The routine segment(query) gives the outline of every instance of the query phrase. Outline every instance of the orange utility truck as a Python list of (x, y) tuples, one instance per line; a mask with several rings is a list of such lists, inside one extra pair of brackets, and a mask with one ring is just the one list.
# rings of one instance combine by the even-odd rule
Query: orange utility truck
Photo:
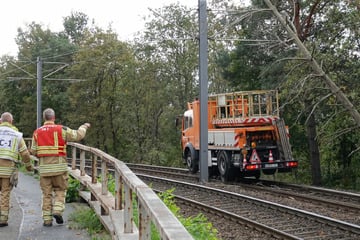
[[(269, 175), (278, 172), (289, 172), (298, 167), (298, 162), (293, 158), (289, 139), (288, 128), (284, 123), (283, 119), (279, 117), (279, 107), (278, 92), (275, 90), (258, 90), (254, 91), (244, 91), (228, 93), (209, 95), (208, 102), (208, 164), (210, 175), (219, 174), (223, 182), (233, 181), (237, 177), (247, 177), (252, 176), (258, 179), (262, 172)], [(200, 102), (196, 99), (193, 103), (188, 103), (188, 110), (182, 115), (182, 133), (181, 140), (183, 160), (190, 172), (194, 173), (198, 172), (199, 168), (200, 126)]]

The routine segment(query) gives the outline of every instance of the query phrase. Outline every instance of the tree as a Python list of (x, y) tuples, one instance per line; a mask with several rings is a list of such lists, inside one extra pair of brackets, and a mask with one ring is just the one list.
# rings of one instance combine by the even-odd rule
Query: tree
[(114, 156), (119, 157), (126, 153), (125, 148), (127, 139), (125, 131), (129, 128), (129, 116), (131, 105), (127, 105), (126, 99), (129, 91), (127, 84), (135, 79), (133, 77), (135, 72), (134, 61), (130, 47), (126, 44), (117, 40), (117, 34), (110, 29), (105, 32), (101, 29), (97, 28), (92, 32), (88, 32), (74, 58), (74, 63), (70, 70), (70, 74), (76, 78), (82, 79), (82, 81), (72, 84), (69, 88), (70, 105), (72, 111), (68, 113), (69, 120), (73, 123), (78, 122), (88, 121), (92, 122), (93, 128), (97, 130), (95, 133), (90, 131), (88, 141), (97, 147)]
[[(308, 27), (305, 32), (295, 33), (291, 27), (272, 4), (269, 0), (264, 0), (279, 20), (283, 26), (285, 26), (291, 38), (293, 38), (296, 44), (301, 52), (304, 56), (305, 60), (309, 61), (309, 62), (313, 69), (315, 73), (323, 78), (326, 84), (334, 95), (336, 96), (341, 103), (349, 112), (354, 119), (357, 125), (360, 126), (360, 115), (358, 111), (354, 107), (347, 97), (342, 91), (334, 82), (318, 63), (313, 57), (310, 52), (302, 42), (298, 35), (298, 33), (303, 40), (307, 35)], [(316, 6), (319, 2), (319, 0), (315, 4), (315, 5), (312, 9), (316, 8)], [(311, 21), (311, 14), (309, 20), (307, 21)], [(314, 11), (316, 10), (311, 10)]]
[[(148, 121), (154, 125), (148, 129), (152, 129), (152, 134), (149, 134), (152, 145), (158, 145), (150, 151), (161, 156), (160, 152), (169, 154), (162, 155), (163, 157), (154, 158), (157, 163), (165, 161), (160, 159), (167, 159), (169, 165), (175, 162), (171, 153), (175, 152), (179, 159), (181, 155), (179, 141), (180, 136), (174, 127), (175, 117), (185, 111), (187, 103), (193, 101), (199, 94), (198, 68), (199, 64), (198, 32), (199, 28), (197, 22), (198, 18), (196, 9), (190, 9), (187, 7), (176, 4), (172, 4), (159, 9), (150, 9), (151, 14), (147, 17), (146, 30), (140, 35), (136, 41), (136, 57), (142, 63), (141, 68), (141, 79), (146, 79), (151, 85), (147, 94), (154, 101), (158, 107), (152, 106), (152, 119), (148, 117)], [(227, 21), (225, 15), (218, 14), (220, 7), (231, 7), (228, 3), (232, 1), (213, 1), (209, 7), (215, 11), (209, 13), (209, 92), (223, 92), (228, 88), (226, 83), (220, 73), (219, 66), (215, 63), (220, 51), (230, 46), (221, 37), (224, 35), (230, 36), (229, 34), (235, 30), (226, 28), (223, 23)]]
[[(333, 151), (334, 147), (323, 145), (334, 143), (331, 138), (337, 132), (348, 134), (353, 131), (340, 131), (340, 129), (334, 133), (327, 132), (326, 126), (342, 117), (346, 118), (354, 115), (346, 116), (337, 114), (342, 113), (339, 103), (346, 106), (349, 112), (356, 111), (355, 104), (351, 102), (357, 101), (356, 95), (348, 91), (359, 89), (351, 79), (356, 79), (358, 53), (358, 31), (356, 25), (359, 15), (354, 2), (336, 1), (272, 1), (285, 21), (286, 28), (280, 24), (278, 18), (273, 17), (266, 4), (271, 1), (253, 0), (253, 5), (257, 8), (250, 8), (238, 14), (242, 39), (237, 43), (236, 47), (229, 55), (225, 55), (223, 65), (225, 69), (224, 76), (235, 84), (247, 87), (277, 88), (281, 90), (283, 115), (287, 119), (286, 122), (295, 122), (291, 126), (291, 139), (297, 158), (305, 159), (311, 157), (312, 183), (316, 185), (321, 184), (321, 163), (330, 164), (330, 154), (323, 152), (327, 150)], [(317, 58), (321, 64), (317, 67), (323, 67), (323, 72), (314, 71), (308, 63), (313, 61)], [(307, 132), (309, 149), (307, 153), (301, 148), (304, 144), (303, 138), (297, 135)], [(333, 99), (331, 92), (339, 94), (343, 91), (342, 96)], [(304, 49), (311, 49), (307, 55), (301, 54)], [(330, 79), (321, 80), (326, 73)], [(348, 154), (353, 157), (354, 146)], [(294, 35), (288, 35), (289, 27)], [(336, 150), (344, 152), (340, 146)], [(300, 162), (300, 167), (307, 164)], [(300, 41), (294, 41), (295, 36)], [(258, 51), (252, 51), (253, 46)], [(297, 124), (304, 124), (305, 128)], [(347, 129), (354, 129), (351, 125)], [(304, 46), (299, 48), (299, 43)]]
[[(347, 45), (343, 44), (349, 41), (352, 41), (352, 36), (358, 35), (357, 30), (353, 31), (352, 19), (357, 15), (357, 20), (359, 16), (353, 6), (345, 4), (341, 1), (324, 2), (316, 1), (311, 4), (309, 8), (308, 14), (306, 17), (300, 18), (301, 6), (300, 1), (294, 1), (294, 14), (292, 18), (287, 17), (290, 15), (281, 15), (275, 7), (269, 0), (265, 0), (265, 2), (270, 8), (272, 10), (279, 21), (286, 29), (291, 39), (293, 39), (299, 50), (303, 60), (307, 61), (311, 67), (317, 79), (322, 79), (326, 88), (333, 94), (334, 94), (337, 100), (348, 112), (354, 120), (356, 125), (360, 127), (360, 115), (350, 100), (343, 91), (332, 79), (329, 73), (326, 73), (322, 66), (315, 60), (314, 55), (317, 49), (313, 49), (313, 53), (310, 52), (303, 42), (307, 40), (311, 37), (313, 41), (319, 41), (315, 35), (311, 35), (313, 29), (317, 27), (322, 27), (318, 29), (325, 30), (325, 31), (335, 27), (342, 31), (350, 32), (349, 37), (342, 38), (339, 49), (333, 53), (338, 54), (340, 49)], [(310, 145), (310, 150), (312, 154), (312, 162), (313, 184), (318, 185), (321, 183), (320, 165), (320, 160), (316, 139), (318, 137), (316, 133), (316, 121), (314, 115), (314, 111), (327, 96), (320, 98), (320, 102), (314, 103), (308, 100), (305, 100), (305, 109), (308, 109), (307, 114), (309, 115), (307, 123), (308, 129), (308, 137)], [(321, 18), (315, 18), (316, 13), (322, 14), (322, 19), (331, 19), (339, 15), (329, 15), (334, 13), (334, 9), (340, 9), (340, 11), (349, 11), (355, 14), (350, 14), (351, 18), (348, 18), (350, 24), (343, 25), (333, 22), (334, 26), (327, 28), (326, 23), (321, 21)], [(325, 56), (324, 52), (320, 49), (320, 55)], [(352, 54), (354, 50), (350, 50), (350, 59)], [(321, 23), (315, 24), (316, 20)], [(310, 94), (310, 95), (314, 99), (314, 95)], [(288, 20), (293, 19), (293, 22)], [(329, 59), (328, 60), (333, 61), (333, 59)], [(323, 48), (326, 46), (324, 43)]]
[(73, 63), (72, 57), (81, 43), (82, 34), (86, 33), (88, 17), (82, 13), (74, 13), (69, 17), (64, 18), (64, 25), (65, 31), (59, 32), (53, 32), (49, 29), (45, 29), (42, 25), (34, 22), (28, 24), (23, 28), (18, 28), (18, 34), (16, 40), (19, 50), (18, 58), (2, 58), (4, 74), (3, 76), (6, 81), (2, 82), (2, 88), (6, 91), (0, 97), (4, 99), (3, 104), (3, 109), (6, 109), (14, 114), (17, 126), (24, 132), (25, 136), (30, 136), (36, 127), (37, 63), (39, 57), (42, 61), (42, 108), (49, 107), (56, 109), (58, 121), (64, 123), (68, 122), (66, 118), (66, 114), (69, 109), (69, 105), (67, 89), (73, 78), (66, 69)]
[(88, 27), (88, 23), (89, 17), (83, 13), (79, 12), (72, 12), (70, 16), (64, 18), (63, 23), (64, 29), (64, 33), (70, 38), (71, 42), (75, 44), (76, 45), (81, 45), (81, 43), (85, 36), (84, 35), (86, 32)]
[(153, 15), (150, 21), (145, 24), (146, 28), (142, 37), (138, 39), (137, 43), (139, 56), (143, 60), (156, 62), (157, 66), (158, 78), (162, 81), (167, 84), (167, 88), (169, 92), (167, 92), (168, 99), (175, 108), (182, 109), (186, 106), (186, 102), (195, 98), (198, 91), (196, 87), (197, 69), (198, 62), (197, 55), (197, 40), (196, 42), (197, 31), (195, 23), (196, 17), (194, 12), (186, 7), (173, 4), (160, 9), (152, 10)]
[(41, 57), (44, 61), (42, 72), (44, 77), (42, 85), (42, 93), (43, 105), (57, 109), (60, 116), (63, 109), (66, 109), (67, 105), (66, 89), (67, 83), (56, 81), (51, 82), (44, 79), (50, 79), (50, 76), (60, 78), (65, 77), (64, 69), (71, 60), (71, 54), (74, 48), (73, 46), (63, 34), (51, 32), (49, 29), (44, 29), (41, 25), (34, 23), (26, 25), (25, 29), (19, 28), (16, 42), (19, 48), (19, 53), (17, 58), (9, 58), (3, 59), (5, 68), (3, 77), (7, 80), (3, 82), (4, 93), (1, 97), (5, 100), (2, 103), (7, 111), (11, 111), (15, 117), (17, 126), (24, 132), (24, 136), (31, 136), (33, 131), (36, 127), (36, 115), (37, 71), (37, 58)]

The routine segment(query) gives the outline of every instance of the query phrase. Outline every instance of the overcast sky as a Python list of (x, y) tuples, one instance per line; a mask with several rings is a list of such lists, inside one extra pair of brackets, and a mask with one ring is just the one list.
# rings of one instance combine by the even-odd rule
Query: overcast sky
[(62, 23), (64, 17), (70, 16), (72, 11), (85, 13), (90, 19), (94, 19), (96, 25), (106, 30), (110, 23), (113, 29), (117, 32), (121, 40), (126, 40), (131, 38), (132, 34), (139, 30), (143, 29), (144, 23), (141, 18), (149, 13), (147, 8), (157, 8), (174, 3), (180, 2), (181, 4), (196, 8), (198, 5), (198, 0), (103, 0), (99, 1), (85, 0), (63, 0), (59, 1), (47, 0), (12, 0), (10, 1), (1, 1), (0, 28), (1, 33), (0, 44), (0, 56), (6, 54), (17, 55), (17, 46), (15, 42), (18, 27), (25, 29), (26, 24), (33, 22), (42, 24), (44, 28), (48, 28), (55, 32), (63, 30)]

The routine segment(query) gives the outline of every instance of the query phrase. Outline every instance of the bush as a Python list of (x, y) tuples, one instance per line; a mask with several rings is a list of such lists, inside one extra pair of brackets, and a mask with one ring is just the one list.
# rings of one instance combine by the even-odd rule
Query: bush
[[(175, 189), (171, 189), (157, 195), (160, 197), (160, 198), (170, 210), (179, 220), (184, 226), (188, 232), (192, 235), (194, 239), (199, 240), (218, 240), (217, 235), (217, 230), (213, 226), (207, 219), (206, 216), (201, 213), (194, 217), (183, 218), (180, 213), (180, 208), (175, 204), (174, 197), (173, 193)], [(108, 189), (113, 195), (115, 192), (115, 178), (110, 174), (106, 177), (108, 177)], [(151, 224), (151, 240), (160, 240), (160, 236), (157, 230), (153, 224)], [(138, 209), (137, 202), (133, 200), (134, 220), (135, 223), (138, 227)], [(73, 189), (78, 189), (80, 186), (80, 182), (78, 187), (76, 183), (72, 183)], [(78, 218), (78, 219), (85, 222), (86, 216)], [(97, 181), (101, 181), (101, 176), (99, 176)], [(92, 228), (86, 225), (85, 225), (85, 228)], [(136, 199), (136, 195), (134, 193), (134, 199)], [(95, 214), (94, 218), (98, 216), (94, 213)], [(75, 193), (69, 195), (76, 195)]]
[(194, 217), (185, 218), (179, 214), (180, 208), (175, 204), (174, 197), (173, 193), (174, 189), (171, 189), (159, 194), (159, 196), (163, 201), (166, 205), (179, 220), (193, 237), (194, 239), (199, 240), (217, 240), (217, 231), (202, 213), (201, 213)]
[(70, 220), (74, 222), (68, 226), (72, 229), (86, 229), (88, 233), (92, 236), (92, 239), (112, 239), (106, 231), (98, 217), (93, 209), (89, 208), (81, 208), (70, 214), (69, 219)]
[(66, 194), (66, 201), (67, 203), (74, 202), (78, 201), (79, 199), (80, 181), (71, 177), (69, 177), (68, 184), (68, 188)]

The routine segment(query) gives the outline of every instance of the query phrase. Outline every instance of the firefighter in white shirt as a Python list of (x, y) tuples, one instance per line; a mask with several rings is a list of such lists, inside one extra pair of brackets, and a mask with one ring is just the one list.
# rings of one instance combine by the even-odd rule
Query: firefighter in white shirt
[(5, 112), (1, 115), (0, 134), (0, 201), (0, 227), (8, 226), (8, 222), (10, 199), (10, 194), (13, 187), (17, 185), (17, 176), (18, 172), (17, 167), (18, 160), (21, 159), (25, 166), (28, 171), (33, 171), (33, 167), (30, 160), (30, 155), (25, 142), (22, 135), (15, 126), (12, 125), (13, 119), (12, 113)]

